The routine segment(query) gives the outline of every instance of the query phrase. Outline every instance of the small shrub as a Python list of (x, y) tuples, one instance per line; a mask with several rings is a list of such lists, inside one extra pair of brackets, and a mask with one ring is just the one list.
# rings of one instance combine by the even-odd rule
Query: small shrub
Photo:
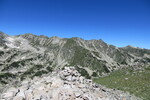
[(46, 69), (50, 72), (52, 72), (53, 71), (51, 67), (48, 66)]
[(47, 74), (48, 72), (44, 70), (43, 70), (36, 72), (33, 76), (33, 77), (36, 76), (42, 76), (43, 74)]
[(91, 75), (90, 77), (88, 73), (85, 69), (77, 67), (76, 68), (76, 69), (81, 75), (82, 76), (86, 77), (87, 79), (91, 79)]
[(96, 72), (93, 72), (92, 75), (93, 77), (97, 77), (98, 76)]

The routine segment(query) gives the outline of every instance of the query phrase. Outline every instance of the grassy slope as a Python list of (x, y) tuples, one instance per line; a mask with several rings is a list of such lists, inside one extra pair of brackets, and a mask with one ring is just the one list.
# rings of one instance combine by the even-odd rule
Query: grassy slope
[(145, 70), (146, 71), (141, 72), (137, 72), (135, 73), (130, 70), (130, 71), (128, 70), (129, 73), (127, 75), (127, 71), (124, 69), (125, 70), (121, 70), (111, 73), (109, 76), (97, 79), (94, 79), (95, 82), (106, 86), (107, 87), (111, 88), (115, 88), (121, 90), (130, 92), (130, 93), (135, 95), (143, 99), (144, 100), (150, 100), (150, 67)]
[(91, 52), (96, 55), (98, 56), (99, 55), (98, 52), (90, 51), (82, 47), (76, 43), (76, 42), (72, 37), (71, 39), (67, 39), (67, 41), (65, 45), (64, 46), (66, 49), (66, 51), (71, 50), (73, 51), (74, 55), (71, 59), (70, 62), (70, 66), (74, 66), (79, 65), (83, 67), (87, 67), (85, 66), (91, 67), (91, 69), (96, 70), (101, 76), (102, 72), (104, 72), (108, 73), (109, 71), (107, 67), (105, 65), (106, 62), (101, 60), (99, 60), (91, 54)]

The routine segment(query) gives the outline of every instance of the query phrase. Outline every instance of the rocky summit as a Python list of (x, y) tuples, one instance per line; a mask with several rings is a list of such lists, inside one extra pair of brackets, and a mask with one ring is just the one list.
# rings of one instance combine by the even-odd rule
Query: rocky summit
[(26, 80), (21, 83), (19, 87), (9, 87), (1, 96), (1, 100), (141, 100), (138, 98), (114, 89), (108, 89), (102, 86), (96, 84), (92, 82), (92, 80), (87, 79), (80, 75), (77, 70), (73, 67), (65, 67), (64, 70), (58, 70), (48, 75), (44, 76), (41, 78), (36, 77), (32, 80)]

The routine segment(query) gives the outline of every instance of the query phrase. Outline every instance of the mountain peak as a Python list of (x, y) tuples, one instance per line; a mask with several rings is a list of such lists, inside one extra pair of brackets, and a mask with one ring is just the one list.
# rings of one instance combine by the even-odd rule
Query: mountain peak
[(142, 48), (136, 47), (131, 45), (127, 45), (127, 46), (123, 48), (129, 48), (132, 49), (130, 48), (135, 49), (144, 49)]
[(0, 32), (0, 37), (1, 39), (7, 37), (8, 35), (2, 32)]
[(5, 44), (5, 40), (8, 36), (8, 35), (2, 32), (0, 32), (0, 46), (4, 46), (5, 45), (4, 42)]

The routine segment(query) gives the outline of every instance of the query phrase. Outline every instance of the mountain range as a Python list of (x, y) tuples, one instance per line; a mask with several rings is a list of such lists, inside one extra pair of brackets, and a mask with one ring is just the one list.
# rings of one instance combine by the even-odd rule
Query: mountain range
[(5, 85), (16, 85), (20, 82), (26, 79), (32, 79), (36, 76), (40, 76), (45, 75), (57, 70), (64, 69), (64, 67), (69, 66), (67, 67), (72, 66), (76, 68), (81, 74), (82, 75), (89, 79), (92, 77), (101, 77), (106, 76), (110, 73), (119, 70), (123, 68), (128, 68), (132, 70), (143, 70), (146, 66), (150, 65), (150, 50), (131, 46), (130, 45), (125, 47), (120, 48), (106, 43), (102, 40), (85, 40), (81, 38), (76, 37), (70, 38), (60, 38), (55, 36), (53, 37), (49, 37), (41, 35), (39, 36), (30, 33), (21, 35), (11, 36), (8, 35), (2, 32), (0, 32), (0, 78), (1, 88), (0, 90), (2, 91)]
[(135, 70), (142, 69), (142, 66), (145, 66), (150, 64), (150, 50), (146, 49), (129, 46), (128, 46), (121, 48), (115, 47), (117, 46), (110, 45), (101, 40), (85, 40), (77, 37), (69, 38), (50, 37), (50, 38), (46, 36), (38, 36), (31, 34), (26, 34), (15, 36), (10, 36), (5, 34), (1, 32), (0, 35), (0, 68), (1, 72), (5, 73), (9, 73), (13, 75), (19, 76), (21, 78), (32, 77), (38, 72), (43, 72), (47, 73), (52, 70), (61, 69), (65, 66), (76, 66), (77, 68), (81, 68), (87, 72), (89, 77), (94, 74), (96, 74), (96, 76), (101, 76), (124, 67), (128, 67)]

